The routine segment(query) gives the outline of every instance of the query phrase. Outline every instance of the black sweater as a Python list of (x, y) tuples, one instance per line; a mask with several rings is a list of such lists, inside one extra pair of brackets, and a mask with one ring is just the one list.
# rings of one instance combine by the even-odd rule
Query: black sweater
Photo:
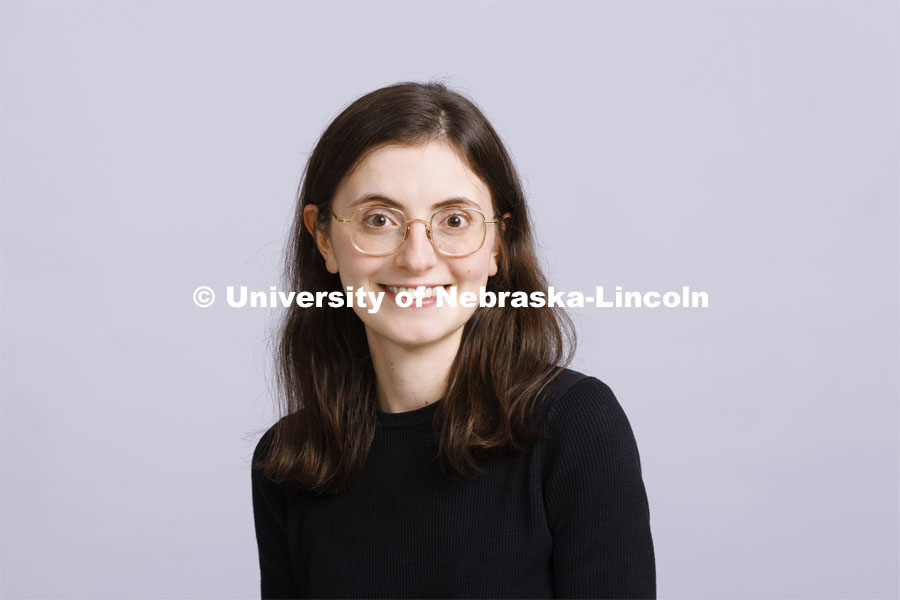
[[(473, 480), (463, 478), (456, 482), (444, 478), (434, 457), (430, 425), (436, 404), (403, 413), (378, 412), (378, 427), (364, 471), (343, 491), (335, 495), (317, 495), (276, 485), (251, 468), (253, 508), (261, 574), (261, 598), (540, 598), (561, 597), (602, 598), (656, 598), (656, 572), (648, 505), (637, 446), (629, 421), (611, 389), (600, 380), (566, 369), (548, 387), (539, 404), (555, 439), (537, 442), (533, 452), (497, 455), (481, 465), (487, 468)], [(254, 452), (254, 460), (264, 457), (274, 426), (263, 435)]]

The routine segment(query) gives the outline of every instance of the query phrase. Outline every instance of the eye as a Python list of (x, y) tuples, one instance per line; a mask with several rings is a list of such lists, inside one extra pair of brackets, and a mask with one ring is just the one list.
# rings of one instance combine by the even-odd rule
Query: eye
[(387, 229), (397, 227), (398, 225), (396, 218), (392, 211), (385, 209), (373, 208), (373, 209), (362, 212), (360, 216), (361, 223), (368, 229)]
[(454, 210), (443, 215), (439, 224), (439, 226), (443, 229), (455, 230), (464, 229), (470, 225), (472, 221), (471, 216), (465, 210)]

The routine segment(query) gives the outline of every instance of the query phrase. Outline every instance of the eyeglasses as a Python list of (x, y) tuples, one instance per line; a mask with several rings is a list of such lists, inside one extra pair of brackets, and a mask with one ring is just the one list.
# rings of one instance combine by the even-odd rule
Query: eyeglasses
[(407, 237), (412, 223), (419, 222), (425, 225), (428, 237), (435, 249), (443, 255), (454, 257), (466, 256), (477, 252), (483, 245), (486, 238), (487, 225), (497, 223), (497, 220), (487, 220), (482, 212), (469, 208), (447, 208), (434, 213), (429, 222), (419, 219), (408, 220), (402, 210), (381, 206), (368, 206), (357, 209), (349, 219), (342, 218), (333, 213), (337, 221), (351, 224), (351, 240), (356, 249), (362, 253), (373, 256), (385, 256), (396, 252)]

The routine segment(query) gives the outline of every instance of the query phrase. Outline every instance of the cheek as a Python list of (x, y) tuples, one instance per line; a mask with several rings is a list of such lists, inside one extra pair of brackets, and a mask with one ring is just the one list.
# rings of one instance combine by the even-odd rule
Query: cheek
[(466, 257), (465, 262), (459, 264), (456, 271), (461, 279), (470, 280), (480, 280), (485, 279), (491, 275), (492, 265), (490, 254), (479, 254), (470, 258)]
[(358, 279), (369, 275), (377, 271), (382, 263), (381, 259), (374, 257), (370, 257), (361, 254), (348, 242), (335, 247), (335, 257), (342, 279)]

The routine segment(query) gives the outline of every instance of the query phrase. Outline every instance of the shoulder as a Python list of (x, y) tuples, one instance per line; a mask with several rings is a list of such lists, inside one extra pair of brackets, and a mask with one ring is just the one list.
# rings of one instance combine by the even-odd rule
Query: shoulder
[(561, 371), (548, 385), (542, 395), (542, 412), (548, 423), (556, 423), (592, 413), (599, 415), (615, 413), (623, 410), (611, 388), (598, 378), (567, 368)]
[(289, 416), (283, 417), (277, 422), (269, 427), (262, 435), (255, 446), (253, 454), (253, 464), (266, 460), (269, 456), (275, 442), (278, 431), (283, 429), (288, 423)]
[(553, 439), (551, 446), (563, 444), (571, 448), (578, 447), (588, 451), (602, 450), (606, 453), (616, 450), (625, 451), (629, 454), (636, 454), (634, 434), (629, 420), (622, 406), (610, 386), (598, 378), (566, 368), (545, 390), (543, 405), (544, 422)]
[(551, 437), (546, 443), (542, 461), (543, 478), (550, 495), (565, 494), (577, 489), (594, 489), (597, 494), (618, 493), (623, 490), (637, 490), (643, 485), (640, 453), (630, 421), (611, 388), (598, 378), (572, 371), (558, 387), (560, 393), (548, 395), (546, 428)]

